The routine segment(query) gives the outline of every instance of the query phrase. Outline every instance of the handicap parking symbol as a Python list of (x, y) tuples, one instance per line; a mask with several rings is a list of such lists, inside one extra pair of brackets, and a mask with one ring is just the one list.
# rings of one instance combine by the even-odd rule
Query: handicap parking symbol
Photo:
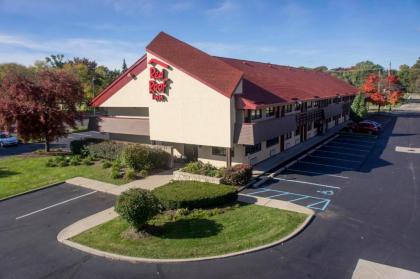
[(323, 195), (327, 195), (330, 196), (334, 194), (334, 191), (330, 190), (323, 191), (319, 190), (316, 192), (323, 194)]

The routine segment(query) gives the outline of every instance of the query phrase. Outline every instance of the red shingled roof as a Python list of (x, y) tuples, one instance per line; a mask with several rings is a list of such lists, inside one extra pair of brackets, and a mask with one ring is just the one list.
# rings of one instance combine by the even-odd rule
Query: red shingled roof
[(148, 52), (167, 62), (169, 64), (181, 70), (219, 92), (225, 96), (230, 98), (240, 81), (243, 73), (237, 69), (225, 63), (219, 59), (210, 55), (179, 40), (161, 31), (146, 48)]
[[(258, 107), (263, 107), (268, 105), (296, 101), (313, 100), (313, 99), (352, 95), (356, 94), (358, 90), (345, 82), (326, 73), (310, 70), (305, 70), (291, 67), (259, 62), (211, 56), (206, 53), (183, 42), (161, 31), (146, 48), (149, 53), (193, 77), (227, 97), (230, 98), (241, 80), (243, 81), (243, 93), (237, 96), (237, 104), (239, 108), (247, 108), (254, 109)], [(115, 93), (122, 87), (131, 80), (130, 73), (136, 75), (146, 68), (146, 60), (143, 56), (127, 72), (123, 74), (92, 101), (92, 105), (98, 106)]]
[(341, 80), (326, 73), (310, 70), (305, 70), (286, 66), (282, 66), (273, 64), (219, 57), (219, 59), (244, 72), (243, 81), (243, 93), (239, 98), (239, 107), (251, 108), (263, 107), (264, 105), (302, 100), (308, 100), (331, 97), (353, 95), (359, 91), (356, 88)]

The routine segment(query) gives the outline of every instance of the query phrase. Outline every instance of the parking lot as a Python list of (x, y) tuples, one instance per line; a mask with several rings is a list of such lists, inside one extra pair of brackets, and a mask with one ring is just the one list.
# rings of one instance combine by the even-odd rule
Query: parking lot
[(359, 168), (372, 150), (376, 142), (374, 137), (347, 134), (345, 135), (338, 135), (315, 148), (291, 163), (274, 171), (271, 175), (271, 178), (256, 187), (247, 189), (242, 192), (244, 194), (261, 197), (286, 201), (298, 204), (317, 211), (324, 211), (333, 203), (334, 199), (352, 178), (352, 173), (357, 172)]

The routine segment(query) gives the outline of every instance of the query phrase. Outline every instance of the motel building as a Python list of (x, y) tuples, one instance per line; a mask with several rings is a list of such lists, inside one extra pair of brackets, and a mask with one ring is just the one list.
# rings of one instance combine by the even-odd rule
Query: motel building
[(358, 89), (326, 73), (260, 62), (212, 56), (161, 31), (149, 44), (144, 55), (93, 100), (91, 104), (99, 110), (99, 116), (90, 119), (90, 126), (108, 135), (111, 140), (134, 142), (171, 147), (175, 155), (212, 164), (219, 167), (243, 163), (254, 165), (322, 133), (335, 126), (342, 125), (348, 120), (351, 103)]

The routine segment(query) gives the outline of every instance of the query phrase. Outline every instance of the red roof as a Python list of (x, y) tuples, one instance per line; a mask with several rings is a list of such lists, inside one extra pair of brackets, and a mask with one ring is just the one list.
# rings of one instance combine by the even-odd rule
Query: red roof
[[(217, 91), (226, 97), (230, 98), (241, 80), (243, 81), (243, 93), (237, 96), (237, 104), (239, 108), (246, 108), (253, 109), (269, 105), (288, 102), (310, 100), (339, 96), (353, 95), (359, 92), (356, 88), (329, 74), (317, 71), (300, 69), (291, 67), (259, 62), (211, 56), (206, 53), (183, 42), (161, 31), (146, 48), (147, 51), (158, 58), (175, 67)], [(127, 72), (123, 74), (92, 101), (92, 106), (98, 106), (115, 93), (133, 78), (130, 74), (137, 75), (146, 68), (146, 57), (142, 56)]]
[(308, 100), (331, 97), (352, 95), (356, 94), (358, 90), (344, 81), (330, 75), (330, 74), (312, 70), (307, 70), (273, 64), (219, 57), (219, 59), (244, 72), (243, 81), (243, 94), (240, 95), (238, 105), (244, 108), (254, 108), (270, 104), (298, 101), (299, 100)]
[(230, 98), (240, 81), (243, 73), (237, 69), (225, 63), (219, 59), (210, 55), (179, 40), (161, 31), (146, 48), (148, 52), (167, 62), (169, 64), (181, 70), (212, 88), (225, 96)]
[(90, 105), (96, 107), (100, 106), (104, 102), (113, 95), (130, 81), (137, 75), (143, 71), (147, 68), (147, 62), (146, 55), (143, 55), (140, 59), (133, 64), (127, 71), (123, 73), (91, 101)]

